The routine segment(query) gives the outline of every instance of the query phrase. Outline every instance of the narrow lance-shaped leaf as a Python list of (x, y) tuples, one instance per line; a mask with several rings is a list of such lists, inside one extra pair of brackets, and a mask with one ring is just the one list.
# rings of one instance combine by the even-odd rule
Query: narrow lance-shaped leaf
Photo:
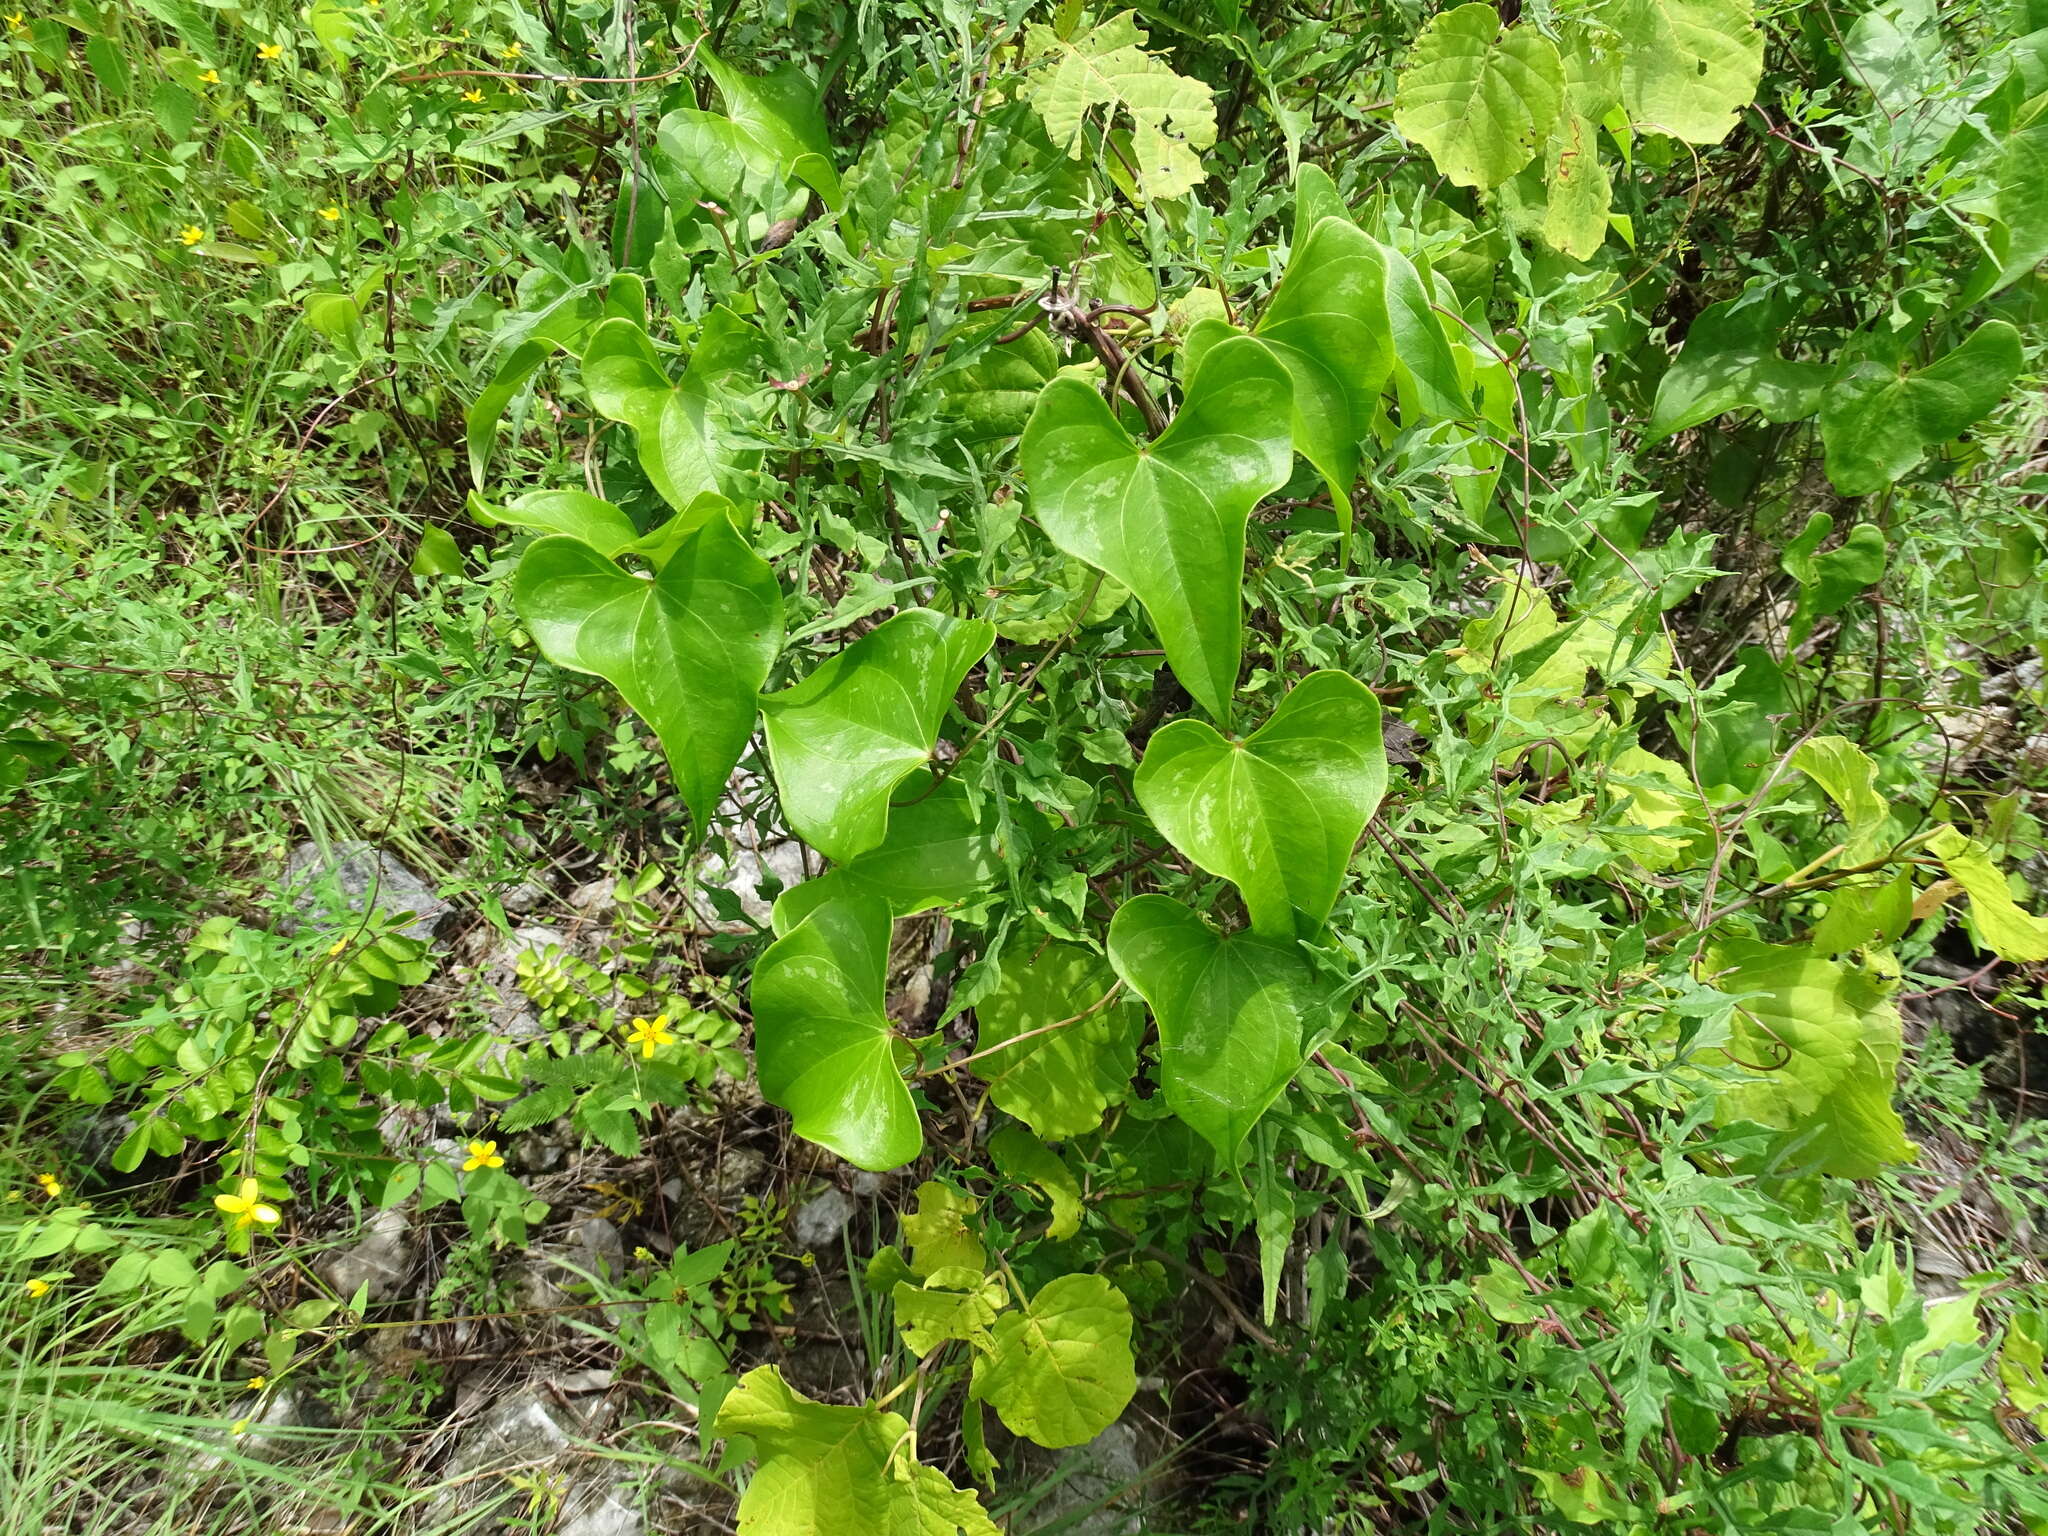
[(1190, 908), (1156, 893), (1125, 902), (1112, 921), (1107, 948), (1118, 973), (1145, 999), (1158, 1023), (1164, 1095), (1177, 1116), (1216, 1149), (1225, 1165), (1234, 1165), (1253, 1125), (1284, 1091), (1304, 1059), (1310, 1027), (1325, 1018), (1325, 1008), (1309, 968), (1292, 942), (1281, 944), (1246, 933), (1221, 936)]
[(653, 580), (633, 575), (579, 540), (557, 536), (540, 538), (523, 553), (513, 584), (514, 605), (543, 655), (558, 665), (606, 678), (655, 730), (681, 794), (700, 830), (705, 825), (753, 729), (756, 696), (782, 644), (782, 601), (771, 569), (723, 518), (715, 518), (684, 540)]
[(794, 1131), (862, 1168), (881, 1172), (912, 1161), (923, 1146), (918, 1114), (900, 1070), (908, 1056), (884, 1010), (884, 990), (891, 926), (887, 905), (870, 897), (845, 896), (824, 903), (761, 955), (754, 968), (751, 991), (757, 1072), (764, 1098), (791, 1113)]
[(1092, 386), (1066, 376), (1047, 385), (1023, 434), (1021, 452), (1040, 524), (1058, 548), (1123, 582), (1143, 603), (1178, 678), (1215, 718), (1227, 723), (1241, 657), (1241, 590), (1247, 517), (1258, 501), (1286, 483), (1291, 463), (1291, 388), (1286, 370), (1266, 347), (1248, 337), (1232, 337), (1209, 349), (1196, 368), (1181, 410), (1167, 430), (1151, 445), (1135, 442)]
[(1174, 846), (1204, 869), (1233, 881), (1243, 895), (1256, 932), (1276, 939), (1313, 935), (1329, 917), (1355, 844), (1385, 791), (1387, 770), (1381, 739), (1381, 710), (1372, 692), (1345, 673), (1322, 670), (1297, 683), (1265, 724), (1243, 741), (1228, 741), (1199, 720), (1177, 720), (1155, 733), (1132, 781), (1141, 805)]
[(946, 710), (969, 670), (992, 646), (995, 631), (985, 620), (958, 620), (925, 608), (902, 611), (823, 663), (795, 686), (760, 699), (771, 763), (784, 811), (800, 837), (836, 861), (846, 862), (884, 842), (889, 824), (891, 791), (909, 775), (929, 761)]

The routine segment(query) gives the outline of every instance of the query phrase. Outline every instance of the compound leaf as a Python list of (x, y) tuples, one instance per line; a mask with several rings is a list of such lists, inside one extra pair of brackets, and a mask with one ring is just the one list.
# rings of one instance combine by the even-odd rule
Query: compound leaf
[(1010, 1431), (1049, 1449), (1077, 1445), (1093, 1438), (1117, 1419), (1135, 1393), (1136, 1381), (1130, 1343), (1132, 1321), (1127, 1298), (1099, 1274), (1061, 1275), (1042, 1288), (1022, 1311), (1007, 1312), (996, 1320), (994, 1350), (975, 1359), (974, 1394), (992, 1405)]
[(1250, 1128), (1284, 1091), (1304, 1059), (1309, 1029), (1326, 1013), (1308, 966), (1294, 947), (1246, 933), (1219, 935), (1192, 910), (1165, 896), (1150, 893), (1123, 904), (1112, 921), (1107, 948), (1116, 971), (1147, 1001), (1159, 1026), (1162, 1082), (1166, 1101), (1180, 1119), (1215, 1148), (1226, 1165), (1234, 1165)]
[(888, 906), (872, 898), (845, 896), (824, 903), (761, 954), (754, 969), (751, 994), (757, 1074), (764, 1098), (791, 1113), (794, 1131), (862, 1168), (881, 1172), (916, 1158), (923, 1145), (918, 1114), (900, 1070), (909, 1055), (885, 1014), (884, 992), (891, 924)]
[(1564, 98), (1564, 68), (1556, 46), (1532, 25), (1503, 29), (1498, 13), (1482, 0), (1472, 1), (1436, 15), (1420, 32), (1398, 79), (1393, 117), (1402, 134), (1425, 148), (1439, 171), (1457, 185), (1485, 190), (1501, 184), (1527, 164), (1548, 138)]
[(897, 785), (929, 760), (946, 709), (970, 669), (992, 646), (995, 631), (987, 621), (955, 619), (928, 609), (908, 609), (896, 615), (827, 660), (791, 688), (760, 698), (770, 759), (784, 811), (796, 833), (833, 860), (845, 863), (885, 842), (890, 819), (890, 795)]
[(1139, 802), (1170, 842), (1202, 868), (1235, 882), (1244, 897), (1255, 932), (1278, 940), (1319, 931), (1334, 905), (1354, 846), (1385, 791), (1387, 777), (1379, 704), (1371, 691), (1345, 673), (1323, 670), (1305, 678), (1291, 690), (1265, 724), (1243, 741), (1228, 741), (1204, 722), (1183, 718), (1156, 732), (1132, 781)]
[(1227, 722), (1242, 653), (1241, 587), (1247, 518), (1258, 501), (1286, 483), (1292, 463), (1291, 387), (1286, 369), (1265, 345), (1240, 335), (1211, 346), (1196, 367), (1180, 412), (1156, 441), (1142, 445), (1132, 438), (1093, 387), (1075, 377), (1058, 377), (1043, 391), (1022, 437), (1021, 454), (1041, 525), (1057, 547), (1125, 584), (1143, 604), (1177, 677), (1217, 720)]
[(512, 587), (514, 606), (542, 654), (555, 664), (605, 678), (655, 730), (683, 799), (700, 830), (705, 825), (753, 729), (756, 695), (782, 645), (783, 601), (771, 570), (724, 518), (714, 518), (685, 537), (653, 580), (633, 575), (579, 539), (555, 535), (536, 540), (521, 556)]

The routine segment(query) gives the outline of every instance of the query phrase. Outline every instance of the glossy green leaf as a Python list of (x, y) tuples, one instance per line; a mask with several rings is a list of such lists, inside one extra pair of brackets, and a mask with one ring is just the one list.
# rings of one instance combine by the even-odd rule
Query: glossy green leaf
[(721, 517), (689, 536), (652, 580), (629, 573), (582, 542), (557, 535), (538, 539), (522, 555), (512, 587), (514, 606), (542, 654), (557, 665), (606, 678), (656, 731), (680, 793), (698, 828), (704, 827), (753, 729), (756, 695), (780, 648), (783, 631), (781, 595), (771, 569)]
[(471, 492), (467, 503), (472, 516), (484, 526), (505, 525), (577, 539), (607, 558), (615, 558), (639, 541), (639, 532), (620, 508), (582, 490), (562, 489), (527, 492), (500, 506), (489, 502), (476, 492)]
[(890, 823), (890, 797), (898, 784), (929, 761), (945, 712), (968, 672), (993, 644), (994, 631), (986, 621), (955, 619), (927, 609), (909, 609), (886, 621), (786, 690), (760, 698), (770, 758), (783, 808), (795, 832), (834, 861), (847, 862), (884, 843)]
[(581, 360), (581, 376), (593, 407), (603, 416), (633, 429), (640, 463), (659, 495), (680, 512), (707, 494), (742, 500), (747, 489), (738, 457), (726, 449), (711, 414), (709, 386), (700, 374), (688, 371), (680, 383), (671, 383), (644, 328), (629, 319), (613, 318), (592, 330)]
[(1295, 445), (1324, 478), (1337, 508), (1340, 528), (1348, 536), (1352, 521), (1351, 490), (1359, 472), (1359, 442), (1368, 435), (1380, 394), (1393, 369), (1391, 334), (1385, 322), (1386, 265), (1375, 242), (1346, 217), (1319, 221), (1297, 244), (1282, 279), (1253, 332), (1277, 353), (1292, 379)]
[(818, 1403), (791, 1389), (774, 1366), (760, 1366), (746, 1374), (721, 1404), (715, 1426), (721, 1437), (745, 1436), (752, 1440), (759, 1464), (739, 1504), (740, 1536), (1001, 1536), (972, 1491), (955, 1488), (938, 1470), (907, 1458), (911, 1427), (901, 1416), (870, 1406), (850, 1407)]
[(1532, 25), (1503, 28), (1498, 13), (1482, 0), (1472, 0), (1435, 16), (1418, 34), (1397, 80), (1393, 120), (1404, 136), (1426, 148), (1439, 171), (1457, 185), (1485, 189), (1499, 185), (1526, 165), (1548, 138), (1564, 98), (1563, 64), (1555, 45)]
[(851, 891), (885, 900), (896, 918), (955, 903), (1000, 878), (1006, 866), (998, 820), (986, 806), (978, 813), (966, 785), (951, 776), (932, 789), (926, 777), (906, 780), (890, 810), (887, 834), (881, 844), (822, 876), (792, 887), (776, 900), (772, 919), (778, 935), (788, 931), (823, 900)]
[(1866, 495), (1885, 489), (1918, 463), (1928, 449), (1955, 438), (1995, 408), (2021, 370), (2023, 354), (2019, 331), (2003, 320), (1985, 321), (1963, 342), (1928, 367), (1903, 373), (1876, 361), (1858, 363), (1829, 387), (1820, 412), (1827, 476), (1841, 495)]
[(785, 63), (765, 75), (748, 75), (700, 47), (699, 56), (718, 87), (728, 120), (747, 144), (770, 159), (784, 175), (815, 190), (829, 208), (838, 206), (841, 196), (839, 179), (832, 163), (831, 141), (818, 84), (797, 64)]
[(2026, 964), (2048, 959), (2048, 918), (2033, 916), (2022, 909), (2012, 897), (2006, 878), (1993, 862), (1987, 849), (1952, 827), (1941, 827), (1926, 845), (1970, 897), (1972, 919), (1980, 940), (2002, 959)]
[(1621, 90), (1625, 108), (1638, 129), (1658, 131), (1693, 144), (1718, 144), (1734, 126), (1737, 113), (1754, 99), (1762, 68), (1764, 41), (1750, 0), (1606, 0), (1597, 16), (1618, 35), (1622, 51)]
[(1153, 736), (1132, 783), (1140, 804), (1171, 843), (1199, 866), (1238, 885), (1257, 933), (1277, 939), (1314, 935), (1331, 913), (1355, 845), (1385, 791), (1387, 768), (1381, 740), (1381, 710), (1371, 691), (1343, 672), (1313, 672), (1292, 689), (1263, 726), (1242, 741), (1227, 740), (1202, 721), (1172, 721)]
[(1227, 723), (1242, 652), (1241, 587), (1247, 517), (1258, 501), (1286, 483), (1291, 465), (1291, 388), (1286, 371), (1265, 345), (1235, 336), (1209, 349), (1195, 371), (1179, 414), (1156, 442), (1141, 445), (1129, 435), (1094, 388), (1073, 376), (1057, 378), (1044, 390), (1022, 437), (1022, 456), (1039, 522), (1056, 546), (1126, 584), (1143, 604), (1177, 677), (1214, 717)]
[(1827, 1173), (1854, 1178), (1872, 1177), (1885, 1164), (1911, 1160), (1916, 1152), (1892, 1103), (1901, 1051), (1900, 1019), (1886, 986), (1867, 972), (1819, 957), (1810, 947), (1734, 939), (1712, 947), (1703, 959), (1700, 971), (1719, 991), (1741, 997), (1722, 1054), (1746, 1075), (1720, 1088), (1717, 1121), (1747, 1120), (1792, 1133), (1794, 1160)]
[(1014, 942), (1002, 955), (1001, 983), (975, 1007), (978, 1029), (972, 1072), (990, 1085), (991, 1101), (1048, 1140), (1083, 1135), (1099, 1126), (1107, 1107), (1122, 1102), (1136, 1068), (1143, 1013), (1128, 997), (1105, 1002), (1116, 984), (1116, 974), (1102, 956), (1078, 945), (1054, 942), (1035, 947)]
[(1311, 1031), (1326, 1019), (1326, 1006), (1307, 964), (1293, 943), (1278, 943), (1246, 933), (1219, 935), (1198, 914), (1166, 896), (1142, 895), (1119, 908), (1111, 924), (1107, 949), (1118, 974), (1148, 1002), (1159, 1028), (1161, 1072), (1166, 1100), (1177, 1116), (1213, 1146), (1226, 1165), (1234, 1165), (1253, 1125), (1285, 1090), (1304, 1059)]
[(924, 1145), (918, 1115), (902, 1073), (910, 1054), (886, 1016), (884, 991), (891, 927), (887, 906), (872, 899), (845, 897), (825, 903), (761, 954), (754, 967), (751, 990), (757, 1075), (764, 1098), (791, 1113), (794, 1132), (862, 1168), (881, 1172), (915, 1159)]
[(1136, 1382), (1130, 1343), (1132, 1321), (1127, 1298), (1107, 1280), (1096, 1274), (1067, 1274), (1050, 1281), (1019, 1311), (1008, 1311), (996, 1320), (994, 1349), (976, 1358), (973, 1381), (975, 1395), (989, 1403), (1010, 1432), (1054, 1449), (1084, 1443), (1114, 1423), (1135, 1394)]
[(1779, 354), (1779, 338), (1790, 317), (1789, 303), (1736, 299), (1709, 306), (1694, 317), (1681, 350), (1659, 383), (1646, 436), (1650, 441), (1669, 436), (1736, 409), (1754, 409), (1771, 422), (1802, 420), (1819, 409), (1832, 370), (1828, 365), (1787, 360)]

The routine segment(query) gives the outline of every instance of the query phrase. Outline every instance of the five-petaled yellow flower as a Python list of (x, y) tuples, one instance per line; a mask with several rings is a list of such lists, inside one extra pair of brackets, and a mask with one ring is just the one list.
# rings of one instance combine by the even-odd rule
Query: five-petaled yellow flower
[(60, 1180), (54, 1175), (49, 1173), (36, 1174), (36, 1180), (47, 1197), (54, 1199), (62, 1193), (64, 1187)]
[(254, 1392), (263, 1392), (269, 1385), (268, 1378), (261, 1374), (251, 1375), (246, 1384), (247, 1390)]
[(484, 99), (484, 95), (481, 89), (473, 89), (463, 93), (462, 99), (466, 102), (473, 103), (481, 103)]
[(180, 232), (178, 237), (181, 243), (189, 247), (194, 246), (207, 238), (205, 230), (195, 225), (188, 225)]
[(199, 76), (200, 82), (206, 84), (215, 84), (220, 83), (220, 77), (216, 69), (208, 69)]
[(630, 1022), (628, 1038), (630, 1044), (639, 1045), (643, 1059), (651, 1059), (658, 1047), (672, 1043), (675, 1037), (669, 1030), (670, 1017), (664, 1013), (650, 1020), (644, 1017), (635, 1017)]
[(33, 1299), (40, 1299), (49, 1293), (52, 1288), (50, 1282), (40, 1278), (32, 1278), (26, 1282), (24, 1288), (28, 1296)]
[(330, 205), (318, 211), (319, 217), (328, 222), (337, 222), (342, 216), (342, 211), (338, 205)]
[(242, 1228), (258, 1225), (270, 1226), (279, 1222), (280, 1214), (276, 1208), (260, 1200), (260, 1184), (256, 1178), (242, 1178), (235, 1195), (215, 1195), (213, 1204), (220, 1212), (236, 1217), (235, 1226)]
[(463, 1165), (464, 1173), (487, 1168), (503, 1168), (505, 1160), (498, 1150), (498, 1144), (494, 1141), (473, 1141), (467, 1143), (467, 1158)]
[(265, 61), (273, 61), (281, 57), (283, 50), (282, 45), (273, 43), (260, 46), (258, 50), (258, 58)]

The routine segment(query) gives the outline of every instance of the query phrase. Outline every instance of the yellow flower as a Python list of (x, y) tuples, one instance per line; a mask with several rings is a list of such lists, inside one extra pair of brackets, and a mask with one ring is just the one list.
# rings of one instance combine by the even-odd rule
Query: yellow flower
[(462, 100), (474, 104), (483, 102), (484, 95), (481, 89), (473, 89), (463, 93)]
[(40, 1278), (33, 1278), (26, 1282), (24, 1288), (28, 1296), (32, 1299), (40, 1299), (49, 1293), (52, 1288), (49, 1282)]
[[(327, 952), (330, 957), (340, 956), (348, 948), (348, 940), (344, 937), (335, 941), (329, 948)], [(333, 216), (339, 217), (338, 212)]]
[(467, 1158), (463, 1165), (463, 1172), (470, 1172), (485, 1168), (503, 1168), (506, 1159), (498, 1153), (498, 1144), (494, 1141), (473, 1141), (467, 1144)]
[(269, 1385), (268, 1378), (261, 1374), (251, 1375), (246, 1384), (247, 1391), (255, 1392), (263, 1392)]
[(180, 232), (178, 237), (181, 243), (188, 247), (194, 246), (207, 238), (205, 230), (195, 225), (188, 225)]
[(280, 1214), (276, 1208), (260, 1201), (260, 1182), (254, 1178), (244, 1178), (240, 1181), (236, 1195), (215, 1195), (214, 1206), (222, 1212), (235, 1217), (235, 1227), (245, 1228), (258, 1224), (266, 1226), (274, 1225), (280, 1221)]
[(338, 205), (330, 205), (318, 211), (319, 217), (328, 222), (337, 222), (342, 216), (342, 211)]
[(243, 1418), (234, 1422), (231, 1428), (231, 1434), (236, 1438), (240, 1438), (247, 1434), (252, 1421), (248, 1418)]
[(515, 41), (501, 51), (501, 57), (508, 60), (517, 60), (522, 56), (523, 48), (522, 44)]
[(48, 1173), (36, 1174), (36, 1180), (47, 1197), (54, 1199), (62, 1193), (64, 1186), (55, 1175)]
[(273, 43), (260, 46), (258, 50), (258, 58), (265, 61), (273, 61), (281, 57), (283, 50), (282, 45)]
[(200, 82), (204, 84), (220, 84), (220, 77), (216, 69), (208, 69), (199, 76)]
[(9, 14), (5, 17), (6, 24), (11, 32), (20, 33), (26, 31), (24, 13), (17, 12)]
[(669, 1016), (664, 1013), (651, 1020), (643, 1017), (634, 1017), (630, 1023), (628, 1039), (630, 1044), (639, 1045), (643, 1059), (651, 1059), (658, 1047), (672, 1043), (675, 1038), (669, 1029)]

